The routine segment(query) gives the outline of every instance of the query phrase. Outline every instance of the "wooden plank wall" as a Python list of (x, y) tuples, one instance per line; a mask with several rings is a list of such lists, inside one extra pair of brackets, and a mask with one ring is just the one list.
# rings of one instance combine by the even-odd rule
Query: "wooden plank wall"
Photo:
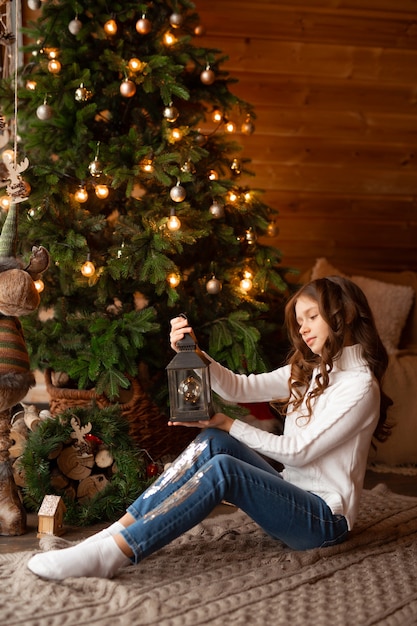
[(206, 31), (199, 43), (222, 50), (230, 58), (224, 66), (239, 82), (232, 91), (254, 105), (257, 115), (255, 134), (249, 137), (240, 135), (236, 138), (244, 147), (243, 155), (251, 158), (256, 178), (249, 183), (265, 190), (264, 200), (278, 210), (278, 235), (271, 240), (282, 251), (284, 264), (303, 271), (312, 265), (317, 257), (325, 256), (337, 266), (382, 270), (417, 269), (417, 2), (412, 0), (268, 0), (194, 0)]

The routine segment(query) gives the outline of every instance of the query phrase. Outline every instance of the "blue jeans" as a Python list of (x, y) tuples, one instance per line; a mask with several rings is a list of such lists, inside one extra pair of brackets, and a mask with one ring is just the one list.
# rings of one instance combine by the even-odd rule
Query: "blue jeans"
[(134, 554), (133, 561), (137, 563), (205, 519), (216, 506), (224, 500), (235, 505), (246, 513), (269, 535), (283, 542), (293, 549), (302, 550), (332, 545), (342, 542), (348, 534), (346, 519), (340, 515), (333, 515), (329, 507), (319, 496), (303, 490), (284, 480), (279, 473), (260, 455), (224, 432), (216, 429), (205, 429), (159, 477), (127, 510), (137, 520), (121, 533)]

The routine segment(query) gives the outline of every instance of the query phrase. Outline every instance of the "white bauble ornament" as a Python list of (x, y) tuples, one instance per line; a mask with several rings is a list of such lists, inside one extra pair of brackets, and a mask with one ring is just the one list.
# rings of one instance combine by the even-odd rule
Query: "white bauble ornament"
[(151, 30), (152, 28), (152, 24), (147, 18), (143, 17), (137, 21), (136, 24), (136, 31), (140, 34), (144, 35), (148, 34)]
[(136, 91), (136, 84), (132, 81), (128, 79), (122, 82), (120, 86), (120, 91), (121, 95), (127, 98), (133, 97), (135, 95)]
[(81, 22), (78, 18), (72, 19), (68, 25), (68, 29), (71, 34), (75, 36), (76, 35), (81, 31), (82, 26), (82, 22)]
[(207, 283), (206, 286), (207, 293), (208, 293), (212, 295), (216, 295), (221, 291), (222, 287), (222, 285), (220, 281), (213, 276)]
[(203, 71), (200, 75), (200, 79), (202, 83), (206, 85), (210, 85), (214, 83), (216, 77), (214, 71), (208, 68), (207, 69)]
[(47, 104), (46, 103), (39, 106), (36, 111), (37, 118), (43, 121), (49, 120), (52, 116), (53, 115), (53, 111), (51, 107)]
[(212, 216), (217, 219), (222, 218), (224, 215), (224, 208), (222, 204), (217, 201), (214, 201), (212, 205), (210, 206), (209, 211)]
[(183, 22), (183, 16), (179, 13), (172, 13), (169, 19), (171, 25), (175, 28), (177, 28), (181, 26)]
[(241, 128), (241, 132), (246, 135), (252, 135), (255, 129), (253, 122), (248, 117), (242, 124)]
[(28, 0), (27, 3), (28, 8), (31, 10), (35, 11), (40, 9), (41, 5), (41, 1), (39, 0)]
[(179, 184), (178, 184), (170, 190), (170, 195), (171, 199), (175, 202), (181, 202), (185, 199), (186, 195), (186, 190)]

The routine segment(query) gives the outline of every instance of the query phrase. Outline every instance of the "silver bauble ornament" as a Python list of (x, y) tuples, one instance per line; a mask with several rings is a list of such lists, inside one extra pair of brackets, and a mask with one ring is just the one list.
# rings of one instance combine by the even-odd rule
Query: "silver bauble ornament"
[(53, 111), (49, 104), (44, 103), (37, 108), (36, 113), (38, 119), (44, 121), (48, 120), (52, 117), (53, 113)]
[(90, 174), (94, 177), (100, 177), (103, 171), (102, 165), (100, 161), (99, 161), (97, 157), (95, 157), (94, 161), (91, 162), (88, 167)]
[(133, 97), (135, 95), (136, 91), (136, 84), (132, 81), (127, 79), (122, 82), (120, 86), (120, 91), (121, 95), (127, 98)]
[(202, 83), (206, 85), (210, 85), (214, 83), (216, 77), (214, 71), (208, 68), (207, 69), (203, 71), (200, 75), (200, 79)]
[(198, 133), (195, 138), (197, 145), (201, 147), (205, 145), (207, 141), (207, 137), (201, 133)]
[(214, 201), (210, 207), (209, 210), (210, 213), (214, 218), (219, 219), (223, 217), (224, 215), (224, 208), (222, 204), (217, 201)]
[(82, 22), (81, 22), (78, 18), (72, 19), (68, 25), (68, 29), (71, 34), (75, 36), (76, 35), (81, 31), (82, 26)]
[(150, 21), (146, 18), (143, 17), (137, 21), (136, 24), (136, 31), (140, 34), (144, 35), (149, 33), (152, 29), (152, 25)]
[(180, 185), (178, 184), (170, 190), (170, 195), (171, 199), (175, 202), (181, 202), (185, 199), (186, 195), (186, 190)]
[(28, 0), (27, 3), (28, 8), (31, 10), (35, 11), (40, 9), (41, 5), (41, 1), (39, 0)]
[(174, 106), (170, 105), (170, 106), (164, 108), (163, 114), (164, 118), (169, 122), (174, 122), (178, 119), (179, 115), (178, 111)]
[(216, 295), (221, 291), (222, 287), (222, 285), (220, 281), (213, 276), (206, 284), (206, 288), (207, 292), (208, 293), (212, 295)]
[(177, 28), (181, 26), (183, 22), (183, 16), (179, 13), (172, 13), (169, 19), (171, 25), (175, 28)]

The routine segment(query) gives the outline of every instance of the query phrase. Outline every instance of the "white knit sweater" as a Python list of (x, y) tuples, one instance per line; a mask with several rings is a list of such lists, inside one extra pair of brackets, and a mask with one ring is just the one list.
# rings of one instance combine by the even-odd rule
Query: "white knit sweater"
[[(236, 419), (229, 432), (233, 437), (268, 457), (280, 461), (285, 467), (283, 477), (293, 484), (318, 495), (325, 500), (334, 514), (341, 514), (346, 517), (349, 529), (353, 527), (358, 508), (372, 435), (379, 417), (380, 395), (378, 384), (362, 355), (360, 344), (344, 348), (341, 357), (335, 361), (330, 377), (330, 385), (313, 406), (313, 414), (307, 423), (305, 405), (296, 411), (288, 412), (285, 422), (284, 433), (280, 436), (259, 429)], [(210, 376), (213, 390), (226, 400), (237, 402), (261, 402), (287, 398), (290, 369), (288, 365), (264, 374), (238, 375), (210, 359)]]

